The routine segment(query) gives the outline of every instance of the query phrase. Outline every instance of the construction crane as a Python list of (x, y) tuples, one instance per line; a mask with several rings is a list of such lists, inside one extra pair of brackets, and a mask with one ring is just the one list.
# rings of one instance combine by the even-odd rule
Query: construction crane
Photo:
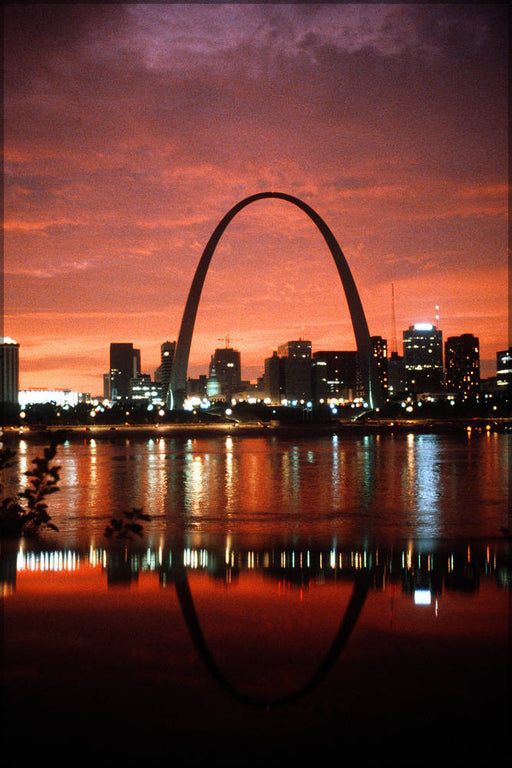
[(225, 348), (228, 348), (230, 344), (230, 338), (229, 333), (226, 337), (222, 338), (217, 338), (218, 341), (224, 341), (225, 343)]

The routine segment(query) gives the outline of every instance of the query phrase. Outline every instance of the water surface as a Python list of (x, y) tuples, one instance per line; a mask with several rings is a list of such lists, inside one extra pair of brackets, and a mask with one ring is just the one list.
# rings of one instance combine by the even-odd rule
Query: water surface
[[(2, 550), (4, 597), (4, 692), (6, 740), (33, 761), (54, 748), (93, 759), (163, 759), (197, 765), (219, 760), (261, 765), (305, 759), (315, 764), (336, 758), (349, 765), (465, 765), (500, 763), (508, 753), (510, 641), (511, 543), (501, 530), (509, 525), (509, 435), (328, 436), (315, 438), (214, 437), (69, 441), (58, 447), (62, 489), (49, 499), (50, 511), (59, 531)], [(103, 534), (109, 521), (138, 506), (151, 516), (140, 539), (115, 542)], [(8, 485), (12, 490), (43, 446), (23, 439)]]

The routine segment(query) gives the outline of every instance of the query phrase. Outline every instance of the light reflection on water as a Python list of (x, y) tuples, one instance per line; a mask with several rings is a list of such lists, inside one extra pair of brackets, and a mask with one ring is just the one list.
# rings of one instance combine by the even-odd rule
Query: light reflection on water
[[(454, 739), (442, 751), (446, 757), (456, 741), (456, 758), (492, 757), (504, 744), (495, 736), (491, 746), (482, 720), (492, 712), (494, 733), (502, 734), (508, 696), (503, 671), (509, 649), (507, 600), (512, 584), (512, 548), (506, 540), (475, 544), (418, 542), (391, 549), (293, 548), (245, 549), (233, 547), (228, 536), (224, 547), (91, 548), (81, 551), (22, 547), (11, 552), (11, 569), (4, 568), (6, 630), (4, 634), (6, 697), (10, 712), (39, 711), (36, 726), (42, 722), (51, 738), (60, 730), (45, 718), (52, 715), (79, 741), (105, 724), (124, 735), (127, 730), (142, 734), (140, 743), (130, 738), (130, 750), (141, 755), (169, 754), (169, 742), (191, 748), (199, 761), (221, 754), (227, 747), (295, 753), (313, 744), (318, 758), (342, 736), (345, 748), (363, 748), (368, 764), (409, 765), (394, 753), (382, 755), (381, 738), (390, 737), (410, 754), (425, 727), (435, 727), (441, 742), (448, 731)], [(301, 723), (306, 716), (309, 730), (305, 737)], [(477, 724), (484, 744), (472, 734)], [(119, 741), (109, 745), (119, 757)], [(55, 698), (51, 689), (69, 691)], [(29, 671), (35, 662), (39, 671), (34, 677)], [(254, 709), (264, 712), (264, 719), (254, 716)], [(44, 744), (44, 734), (38, 734), (37, 745)]]
[[(458, 758), (496, 761), (508, 698), (502, 669), (507, 664), (512, 550), (499, 528), (508, 525), (508, 435), (491, 435), (469, 440), (432, 434), (399, 438), (376, 436), (298, 440), (237, 438), (103, 442), (92, 440), (58, 446), (62, 490), (51, 498), (51, 513), (59, 532), (2, 552), (2, 582), (4, 591), (6, 692), (14, 732), (28, 706), (42, 714), (38, 745), (54, 738), (53, 716), (78, 744), (102, 729), (140, 734), (140, 755), (170, 754), (177, 743), (187, 745), (201, 761), (242, 748), (285, 757), (311, 746), (316, 759), (339, 744), (363, 747), (370, 764), (409, 765), (425, 731), (449, 738)], [(141, 541), (107, 542), (102, 533), (111, 516), (140, 505), (152, 518)], [(27, 442), (20, 446), (20, 468), (27, 469), (39, 449)], [(391, 739), (395, 747), (388, 763), (381, 747)], [(415, 765), (432, 764), (432, 752), (424, 764), (416, 751)], [(485, 728), (482, 713), (493, 718), (492, 728)]]
[[(397, 437), (378, 435), (292, 440), (234, 437), (101, 441), (67, 442), (59, 448), (57, 461), (62, 465), (60, 491), (51, 499), (51, 514), (59, 530), (59, 542), (73, 545), (87, 543), (92, 536), (99, 541), (110, 517), (139, 506), (153, 519), (146, 530), (150, 544), (155, 537), (168, 537), (183, 529), (211, 535), (231, 534), (263, 537), (267, 535), (327, 538), (333, 535), (375, 540), (414, 537), (496, 536), (506, 524), (509, 511), (509, 457), (510, 435), (493, 433), (476, 439), (432, 434)], [(20, 441), (19, 472), (26, 471), (39, 447)]]
[[(105, 569), (110, 587), (119, 582), (136, 582), (140, 573), (153, 573), (158, 580), (178, 562), (192, 570), (203, 570), (213, 577), (231, 584), (233, 576), (252, 571), (259, 571), (279, 581), (302, 585), (351, 578), (358, 572), (365, 571), (370, 578), (372, 587), (381, 590), (389, 580), (401, 583), (404, 591), (413, 594), (417, 589), (430, 591), (432, 595), (441, 594), (443, 584), (467, 593), (478, 590), (480, 577), (491, 580), (500, 588), (512, 587), (512, 576), (509, 541), (497, 539), (491, 543), (461, 543), (443, 544), (430, 540), (404, 544), (399, 548), (380, 548), (341, 549), (333, 542), (329, 549), (308, 548), (234, 549), (228, 536), (224, 546), (218, 542), (215, 548), (188, 546), (177, 548), (126, 546), (90, 547), (84, 550), (32, 548), (23, 540), (17, 549), (9, 548), (10, 568), (4, 568), (4, 585), (15, 588), (17, 577), (25, 573), (70, 572), (82, 569)], [(4, 552), (4, 564), (8, 563), (8, 555)], [(121, 563), (123, 568), (117, 574), (116, 569)]]

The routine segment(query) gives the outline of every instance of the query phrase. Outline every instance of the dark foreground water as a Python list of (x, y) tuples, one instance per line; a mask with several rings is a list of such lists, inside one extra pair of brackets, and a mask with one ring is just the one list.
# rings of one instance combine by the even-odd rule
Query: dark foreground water
[[(315, 766), (331, 760), (347, 765), (493, 765), (510, 757), (510, 601), (512, 578), (512, 542), (501, 530), (509, 527), (510, 434), (337, 436), (289, 439), (225, 436), (183, 439), (73, 440), (58, 447), (62, 489), (49, 500), (50, 512), (59, 532), (2, 549), (4, 746), (15, 746), (19, 760), (53, 755), (59, 764), (80, 758), (102, 762), (131, 759), (186, 764), (292, 764), (301, 759)], [(141, 539), (117, 541), (104, 537), (107, 524), (135, 507), (150, 515)], [(6, 480), (12, 491), (43, 445), (20, 441), (17, 466)]]

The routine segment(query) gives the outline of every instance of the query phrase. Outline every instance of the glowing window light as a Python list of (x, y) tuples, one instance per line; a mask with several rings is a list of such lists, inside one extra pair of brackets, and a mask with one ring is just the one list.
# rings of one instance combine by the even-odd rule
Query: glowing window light
[(430, 590), (424, 589), (416, 589), (414, 592), (414, 603), (417, 605), (431, 605), (431, 594)]

